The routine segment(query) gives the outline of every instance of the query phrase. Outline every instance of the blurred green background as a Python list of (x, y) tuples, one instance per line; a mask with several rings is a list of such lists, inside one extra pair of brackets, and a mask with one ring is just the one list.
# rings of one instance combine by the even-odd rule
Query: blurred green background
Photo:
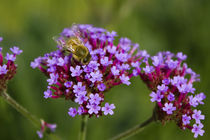
[[(17, 45), (25, 52), (17, 58), (18, 71), (14, 79), (9, 82), (9, 94), (36, 116), (43, 118), (48, 122), (58, 124), (56, 133), (61, 136), (63, 140), (73, 140), (77, 139), (80, 126), (80, 117), (70, 118), (67, 113), (68, 109), (73, 103), (62, 99), (52, 100), (47, 100), (43, 98), (43, 93), (46, 88), (46, 78), (38, 69), (33, 70), (30, 66), (30, 62), (35, 58), (48, 52), (56, 49), (56, 45), (51, 38), (61, 32), (63, 28), (71, 26), (72, 23), (91, 24), (95, 26), (117, 31), (120, 37), (128, 37), (134, 42), (140, 43), (141, 48), (147, 50), (152, 56), (159, 51), (164, 51), (169, 50), (175, 53), (181, 51), (188, 55), (187, 63), (193, 70), (201, 75), (201, 83), (196, 83), (197, 92), (204, 92), (207, 96), (204, 106), (199, 107), (206, 116), (204, 123), (206, 132), (203, 137), (197, 138), (200, 140), (210, 140), (210, 110), (209, 112), (210, 101), (208, 97), (209, 92), (210, 52), (210, 0), (204, 0), (123, 0), (34, 0), (0, 0), (0, 36), (4, 36), (4, 40), (1, 44), (4, 49), (4, 53), (8, 51), (10, 46)], [(106, 98), (110, 102), (116, 104), (115, 115), (106, 117), (95, 118), (91, 118), (88, 123), (88, 127), (87, 140), (105, 140), (145, 120), (150, 117), (154, 104), (151, 103), (149, 96), (150, 92), (138, 77), (131, 80), (133, 84), (129, 87), (124, 85), (116, 87), (111, 90), (107, 93)], [(0, 140), (33, 140), (38, 139), (34, 126), (0, 98)], [(183, 131), (178, 128), (173, 121), (163, 126), (159, 123), (150, 124), (144, 131), (129, 139), (134, 140), (142, 139), (147, 140), (178, 140), (182, 139), (189, 140), (193, 139), (193, 135), (189, 130)]]

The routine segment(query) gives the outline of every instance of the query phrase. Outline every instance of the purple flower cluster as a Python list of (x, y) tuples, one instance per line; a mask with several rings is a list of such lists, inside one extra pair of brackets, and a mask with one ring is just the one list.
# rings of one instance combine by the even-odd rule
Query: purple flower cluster
[(51, 133), (52, 132), (55, 132), (55, 130), (57, 126), (56, 124), (51, 124), (47, 123), (43, 120), (41, 120), (41, 127), (40, 131), (37, 131), (37, 133), (40, 139), (42, 139), (44, 135), (44, 132), (48, 130), (45, 129), (49, 129)]
[(140, 76), (142, 79), (152, 91), (150, 95), (151, 101), (157, 103), (156, 107), (157, 119), (163, 122), (163, 123), (170, 120), (174, 120), (180, 128), (184, 129), (187, 128), (191, 130), (194, 134), (195, 139), (199, 135), (203, 136), (204, 130), (202, 130), (203, 126), (201, 122), (205, 117), (201, 113), (201, 111), (193, 108), (198, 106), (200, 104), (204, 104), (203, 101), (206, 97), (203, 93), (195, 94), (195, 88), (193, 87), (193, 83), (200, 80), (198, 75), (190, 68), (188, 68), (187, 64), (183, 62), (187, 57), (187, 56), (181, 53), (174, 54), (170, 52), (160, 52), (155, 56), (151, 57), (152, 61), (152, 65), (146, 60), (146, 65), (141, 72)]
[[(22, 53), (22, 49), (21, 51), (18, 47), (14, 46), (15, 47), (11, 48), (10, 49), (12, 53), (10, 55), (8, 52), (4, 58), (2, 52), (3, 49), (0, 46), (0, 90), (5, 89), (6, 89), (6, 85), (7, 81), (13, 78), (16, 72), (16, 69), (17, 65), (13, 62), (16, 60), (16, 56)], [(0, 36), (0, 43), (3, 39), (2, 36), (1, 38)], [(6, 60), (3, 59), (5, 58)]]
[[(114, 114), (113, 110), (115, 108), (114, 104), (105, 103), (103, 106), (105, 92), (114, 86), (122, 84), (130, 85), (130, 78), (134, 76), (138, 76), (140, 72), (140, 61), (146, 61), (148, 57), (147, 51), (140, 51), (138, 44), (134, 44), (127, 38), (121, 38), (116, 46), (113, 43), (117, 35), (115, 31), (109, 32), (105, 29), (94, 27), (91, 25), (77, 25), (78, 29), (80, 33), (80, 38), (84, 44), (89, 50), (91, 57), (91, 61), (86, 65), (84, 65), (78, 61), (74, 59), (72, 53), (68, 54), (63, 50), (61, 46), (58, 46), (58, 50), (47, 54), (43, 57), (38, 57), (31, 64), (32, 69), (37, 67), (50, 78), (46, 81), (48, 82), (48, 89), (44, 93), (44, 98), (60, 98), (64, 97), (67, 101), (69, 99), (78, 104), (78, 108), (70, 107), (68, 114), (73, 117), (77, 115), (89, 115), (90, 117), (94, 115), (98, 117), (102, 115)], [(74, 32), (73, 28), (65, 28), (61, 34), (60, 39), (65, 38), (70, 38), (75, 36)]]

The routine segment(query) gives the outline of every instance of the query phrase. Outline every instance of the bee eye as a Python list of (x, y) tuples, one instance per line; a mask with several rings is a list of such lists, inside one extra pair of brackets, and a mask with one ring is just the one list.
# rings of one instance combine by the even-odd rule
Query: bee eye
[(85, 58), (81, 61), (85, 64), (86, 64), (90, 61), (86, 58)]

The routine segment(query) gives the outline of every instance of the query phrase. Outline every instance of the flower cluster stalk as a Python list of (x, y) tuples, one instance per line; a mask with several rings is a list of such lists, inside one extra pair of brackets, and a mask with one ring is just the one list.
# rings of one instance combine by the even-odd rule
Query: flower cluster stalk
[[(0, 95), (4, 100), (6, 102), (10, 105), (22, 115), (30, 121), (35, 127), (40, 128), (41, 124), (40, 120), (42, 119), (39, 119), (35, 116), (32, 114), (26, 109), (14, 100), (6, 91), (7, 90), (2, 90), (1, 92), (0, 90)], [(54, 134), (49, 134), (49, 137), (54, 140), (59, 140), (59, 138)]]
[(27, 110), (22, 106), (15, 101), (6, 91), (7, 90), (2, 90), (0, 94), (1, 96), (4, 100), (6, 102), (10, 105), (20, 113), (22, 114), (20, 115), (22, 115), (30, 121), (31, 121), (31, 122), (34, 126), (39, 128), (40, 126), (40, 120), (33, 115)]
[(88, 116), (87, 115), (83, 115), (82, 118), (81, 122), (81, 126), (79, 136), (79, 140), (86, 140), (87, 124), (88, 118)]
[(144, 128), (152, 122), (155, 121), (155, 118), (153, 114), (151, 117), (142, 123), (135, 126), (129, 129), (124, 132), (123, 132), (116, 136), (110, 139), (111, 140), (119, 140), (126, 139), (142, 131), (143, 129), (144, 131)]

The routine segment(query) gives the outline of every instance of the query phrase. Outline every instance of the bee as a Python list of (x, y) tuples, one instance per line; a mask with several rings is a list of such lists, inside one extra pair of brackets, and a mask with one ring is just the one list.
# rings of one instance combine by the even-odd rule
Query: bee
[(78, 25), (75, 25), (71, 28), (73, 32), (73, 36), (72, 36), (68, 38), (59, 38), (53, 37), (53, 38), (57, 43), (59, 45), (64, 49), (62, 50), (72, 53), (73, 57), (76, 61), (80, 62), (85, 65), (86, 65), (90, 62), (91, 58), (91, 57), (90, 53), (88, 49), (84, 44), (81, 38), (80, 39), (80, 35), (81, 35), (77, 26)]

